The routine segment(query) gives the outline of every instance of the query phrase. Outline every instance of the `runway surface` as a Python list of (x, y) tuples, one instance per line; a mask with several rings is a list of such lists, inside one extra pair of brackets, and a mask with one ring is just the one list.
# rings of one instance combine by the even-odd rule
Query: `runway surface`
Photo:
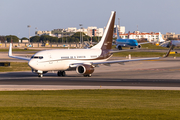
[(95, 72), (92, 75), (92, 77), (83, 77), (82, 75), (78, 75), (75, 71), (66, 71), (67, 76), (63, 77), (59, 77), (54, 73), (52, 72), (45, 74), (43, 78), (38, 78), (37, 75), (30, 72), (16, 72), (0, 73), (0, 90), (53, 90), (76, 89), (140, 89), (163, 90), (180, 90), (180, 59), (178, 58), (176, 59), (170, 58), (164, 59), (157, 61), (147, 61), (129, 62), (124, 65), (114, 64), (110, 67), (101, 65), (100, 67), (95, 68)]

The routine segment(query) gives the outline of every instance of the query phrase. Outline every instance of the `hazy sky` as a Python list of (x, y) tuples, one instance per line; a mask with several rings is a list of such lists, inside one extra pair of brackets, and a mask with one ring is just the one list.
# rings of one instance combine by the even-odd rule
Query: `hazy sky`
[(116, 23), (118, 23), (118, 18), (120, 18), (120, 25), (126, 27), (126, 32), (129, 31), (133, 32), (133, 31), (137, 30), (137, 24), (138, 28), (141, 32), (151, 32), (149, 31), (157, 32), (161, 32), (164, 34), (167, 32), (174, 32), (180, 35), (180, 14), (180, 0), (0, 0), (0, 35), (15, 35), (21, 38), (24, 37), (28, 37), (29, 31), (26, 25), (31, 25), (30, 31), (30, 35), (33, 36), (35, 35), (36, 27), (42, 31), (51, 30), (60, 28), (75, 27), (79, 28), (79, 23), (83, 24), (83, 27), (86, 28), (89, 26), (105, 27), (107, 23), (111, 13), (111, 11), (116, 11)]

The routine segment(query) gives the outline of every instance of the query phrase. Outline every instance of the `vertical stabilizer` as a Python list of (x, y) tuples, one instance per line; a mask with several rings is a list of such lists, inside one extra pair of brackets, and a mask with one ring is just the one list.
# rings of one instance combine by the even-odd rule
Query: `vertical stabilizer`
[(9, 48), (8, 56), (12, 56), (12, 43), (10, 43)]
[(112, 12), (107, 25), (102, 38), (101, 37), (101, 41), (96, 45), (91, 48), (92, 49), (106, 49), (110, 50), (112, 48), (112, 44), (113, 34), (114, 28), (115, 16), (116, 12), (114, 11), (112, 11)]
[(159, 41), (157, 42), (164, 42), (166, 40), (163, 40), (162, 35), (159, 31)]
[(130, 30), (128, 33), (128, 37), (127, 37), (129, 40), (130, 36)]

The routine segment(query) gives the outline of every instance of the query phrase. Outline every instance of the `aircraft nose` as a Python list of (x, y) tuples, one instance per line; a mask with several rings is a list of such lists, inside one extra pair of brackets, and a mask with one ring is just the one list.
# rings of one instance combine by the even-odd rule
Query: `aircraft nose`
[(35, 68), (36, 62), (34, 60), (30, 60), (28, 63), (28, 64), (31, 68)]
[(138, 45), (138, 43), (134, 43), (136, 44), (137, 47)]

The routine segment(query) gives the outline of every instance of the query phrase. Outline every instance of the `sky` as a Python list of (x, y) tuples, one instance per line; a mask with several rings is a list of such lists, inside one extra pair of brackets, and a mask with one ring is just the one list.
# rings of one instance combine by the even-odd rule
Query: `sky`
[(0, 0), (0, 35), (15, 35), (20, 38), (29, 36), (29, 28), (26, 26), (30, 25), (30, 36), (34, 36), (36, 30), (46, 31), (50, 31), (54, 29), (73, 27), (80, 28), (79, 24), (83, 24), (83, 27), (86, 28), (89, 26), (96, 26), (99, 28), (105, 27), (110, 17), (111, 11), (116, 11), (116, 19), (115, 24), (118, 24), (118, 18), (120, 18), (120, 25), (126, 27), (126, 32), (130, 31), (132, 32), (136, 30), (138, 24), (138, 30), (142, 32), (160, 32), (164, 34), (167, 32), (173, 32), (180, 35), (180, 14), (179, 16), (180, 10), (180, 0)]

